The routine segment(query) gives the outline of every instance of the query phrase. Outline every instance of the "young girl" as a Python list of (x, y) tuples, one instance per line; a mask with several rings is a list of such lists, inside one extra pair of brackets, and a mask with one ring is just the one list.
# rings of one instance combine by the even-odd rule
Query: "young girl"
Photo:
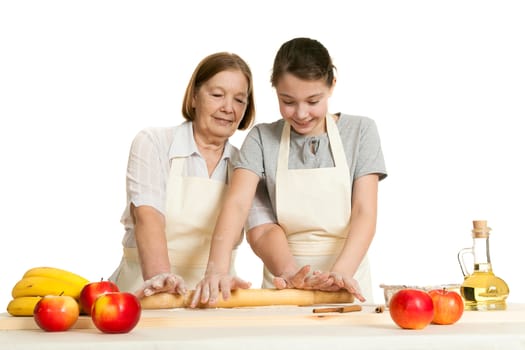
[[(327, 50), (320, 42), (307, 38), (295, 38), (283, 44), (275, 57), (271, 82), (276, 91), (282, 119), (273, 123), (256, 125), (248, 134), (241, 149), (239, 158), (234, 163), (235, 168), (231, 185), (215, 228), (205, 278), (197, 285), (192, 306), (200, 302), (214, 305), (220, 292), (227, 299), (232, 288), (232, 278), (228, 273), (231, 253), (247, 217), (249, 229), (247, 237), (253, 250), (265, 262), (263, 287), (316, 289), (328, 291), (347, 290), (361, 301), (372, 298), (370, 272), (366, 254), (375, 233), (377, 210), (378, 182), (387, 176), (377, 128), (373, 120), (365, 117), (328, 113), (328, 102), (336, 83), (333, 63)], [(270, 197), (271, 208), (250, 209), (254, 196), (259, 193)], [(256, 226), (256, 217), (270, 211), (279, 226)]]

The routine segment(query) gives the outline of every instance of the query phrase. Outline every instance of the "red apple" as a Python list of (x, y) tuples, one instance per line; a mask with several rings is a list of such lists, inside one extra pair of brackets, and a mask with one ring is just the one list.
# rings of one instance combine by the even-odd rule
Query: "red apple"
[(35, 306), (33, 314), (34, 319), (37, 325), (42, 329), (50, 332), (65, 331), (72, 327), (79, 318), (79, 306), (76, 300), (72, 296), (58, 295), (48, 295), (39, 300)]
[(456, 292), (452, 291), (448, 291), (445, 289), (436, 289), (430, 291), (429, 294), (433, 300), (434, 314), (432, 324), (449, 325), (458, 321), (461, 317), (463, 313), (464, 305), (462, 297)]
[(400, 327), (406, 329), (422, 329), (432, 322), (434, 314), (432, 299), (428, 293), (422, 290), (407, 288), (396, 292), (392, 297), (389, 304), (389, 310), (392, 320)]
[(102, 294), (110, 292), (118, 292), (119, 290), (118, 286), (114, 282), (101, 280), (97, 282), (92, 282), (85, 285), (81, 291), (79, 299), (81, 313), (88, 315), (91, 315), (92, 306), (96, 299)]
[(91, 315), (93, 322), (98, 329), (105, 333), (126, 333), (132, 330), (137, 324), (141, 315), (141, 305), (138, 298), (134, 294), (127, 292), (109, 292), (99, 296), (94, 302)]

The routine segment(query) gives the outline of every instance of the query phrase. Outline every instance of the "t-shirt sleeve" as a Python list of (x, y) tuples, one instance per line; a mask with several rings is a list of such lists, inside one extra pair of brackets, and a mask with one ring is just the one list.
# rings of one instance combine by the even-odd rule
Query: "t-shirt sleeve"
[(243, 168), (251, 171), (258, 175), (260, 178), (264, 177), (264, 172), (263, 149), (259, 127), (255, 125), (246, 136), (239, 152), (238, 156), (233, 158), (233, 164), (234, 168)]
[(378, 131), (375, 121), (369, 118), (365, 118), (366, 123), (363, 123), (363, 127), (360, 132), (359, 153), (357, 165), (354, 178), (370, 174), (378, 174), (380, 180), (384, 179), (387, 175), (385, 163), (381, 145), (380, 137)]
[(269, 196), (265, 181), (265, 175), (263, 151), (263, 145), (261, 135), (261, 131), (258, 126), (254, 126), (247, 135), (237, 156), (233, 158), (233, 162), (234, 168), (241, 168), (249, 170), (258, 175), (260, 179), (245, 226), (247, 230), (262, 224), (269, 223), (273, 223), (277, 222)]
[(165, 213), (165, 197), (166, 179), (164, 175), (165, 169), (163, 169), (159, 147), (159, 143), (150, 132), (143, 130), (137, 134), (132, 143), (129, 155), (126, 179), (126, 189), (128, 196), (128, 200), (136, 206), (148, 205), (153, 207), (162, 213)]

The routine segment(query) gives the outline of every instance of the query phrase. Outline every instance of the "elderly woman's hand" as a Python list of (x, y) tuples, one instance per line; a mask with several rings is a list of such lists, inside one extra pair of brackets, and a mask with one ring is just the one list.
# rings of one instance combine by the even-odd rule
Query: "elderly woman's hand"
[(150, 296), (161, 292), (174, 293), (182, 295), (186, 294), (187, 290), (185, 286), (184, 280), (179, 276), (172, 273), (161, 273), (156, 275), (150, 279), (145, 281), (139, 290), (136, 291), (135, 294), (139, 299), (145, 296)]

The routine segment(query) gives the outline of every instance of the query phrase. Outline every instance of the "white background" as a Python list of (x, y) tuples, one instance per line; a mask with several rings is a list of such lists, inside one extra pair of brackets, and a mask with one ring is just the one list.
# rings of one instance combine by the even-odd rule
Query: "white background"
[[(119, 221), (125, 202), (125, 173), (129, 146), (136, 133), (144, 127), (179, 125), (183, 91), (198, 60), (215, 51), (235, 51), (249, 62), (254, 73), (258, 123), (280, 118), (269, 79), (274, 54), (283, 42), (299, 35), (319, 39), (329, 50), (338, 69), (338, 82), (331, 104), (331, 111), (370, 116), (377, 121), (390, 177), (380, 183), (379, 216), (376, 236), (370, 251), (376, 302), (383, 301), (379, 283), (406, 284), (461, 283), (463, 277), (457, 261), (457, 251), (472, 244), (470, 233), (473, 219), (486, 219), (493, 228), (490, 247), (494, 271), (510, 285), (509, 302), (525, 302), (525, 293), (522, 237), (525, 232), (523, 221), (525, 190), (522, 178), (524, 141), (521, 123), (525, 113), (525, 11), (521, 1), (274, 1), (225, 1), (77, 1), (4, 1), (0, 3), (0, 269), (0, 305), (3, 309), (10, 299), (10, 290), (27, 268), (46, 265), (66, 268), (93, 280), (108, 277), (120, 261), (123, 229)], [(258, 287), (261, 277), (259, 260), (244, 246), (237, 268), (240, 275)], [(239, 132), (231, 141), (239, 147), (245, 134)]]

